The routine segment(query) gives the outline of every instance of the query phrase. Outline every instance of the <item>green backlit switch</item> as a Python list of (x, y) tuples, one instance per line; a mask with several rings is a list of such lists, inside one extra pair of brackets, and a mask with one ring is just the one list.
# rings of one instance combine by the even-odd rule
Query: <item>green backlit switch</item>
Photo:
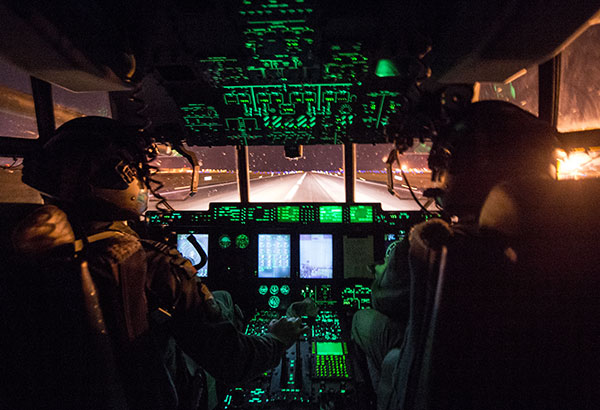
[(300, 214), (298, 206), (277, 206), (277, 218), (278, 222), (299, 222), (299, 216)]
[(364, 205), (357, 206), (350, 206), (350, 223), (373, 223), (373, 210), (372, 206)]
[(342, 214), (342, 206), (319, 206), (319, 218), (321, 223), (343, 223)]

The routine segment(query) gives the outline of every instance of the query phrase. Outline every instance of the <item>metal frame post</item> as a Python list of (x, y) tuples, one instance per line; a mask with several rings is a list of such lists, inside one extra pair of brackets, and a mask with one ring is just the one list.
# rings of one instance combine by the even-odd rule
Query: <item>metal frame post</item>
[(356, 144), (351, 142), (344, 142), (344, 173), (345, 195), (345, 203), (355, 203), (356, 161)]
[(237, 177), (238, 189), (240, 197), (240, 202), (245, 204), (249, 203), (249, 180), (248, 157), (248, 146), (244, 145), (236, 145), (237, 163)]
[(51, 84), (47, 82), (34, 77), (30, 77), (31, 81), (32, 93), (35, 109), (39, 139), (39, 143), (43, 144), (54, 134), (55, 128), (55, 122), (54, 109)]
[(538, 71), (539, 71), (538, 87), (539, 93), (538, 99), (539, 113), (539, 118), (556, 127), (558, 119), (559, 111), (560, 82), (561, 70), (561, 53), (544, 63), (539, 65)]

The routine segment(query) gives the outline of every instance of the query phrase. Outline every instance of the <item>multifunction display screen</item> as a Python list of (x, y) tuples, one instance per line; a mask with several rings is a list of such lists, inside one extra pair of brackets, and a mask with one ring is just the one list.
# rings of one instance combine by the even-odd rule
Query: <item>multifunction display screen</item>
[(333, 276), (333, 245), (332, 234), (300, 234), (300, 278), (309, 279), (331, 279)]
[(184, 257), (191, 261), (198, 271), (196, 276), (203, 277), (208, 277), (208, 250), (209, 234), (177, 234), (177, 248)]
[(291, 270), (290, 253), (290, 235), (286, 234), (258, 234), (258, 278), (289, 278)]
[(342, 342), (316, 342), (314, 348), (315, 346), (315, 353), (318, 355), (344, 355), (344, 347)]

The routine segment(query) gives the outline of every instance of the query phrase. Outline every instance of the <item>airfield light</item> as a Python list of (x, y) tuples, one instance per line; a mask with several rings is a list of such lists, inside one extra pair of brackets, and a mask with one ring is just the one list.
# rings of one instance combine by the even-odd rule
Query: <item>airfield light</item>
[(575, 149), (567, 153), (562, 150), (557, 150), (557, 177), (559, 180), (568, 179), (579, 179), (600, 176), (600, 167), (598, 161), (600, 157), (600, 147), (594, 147), (586, 149), (581, 148)]

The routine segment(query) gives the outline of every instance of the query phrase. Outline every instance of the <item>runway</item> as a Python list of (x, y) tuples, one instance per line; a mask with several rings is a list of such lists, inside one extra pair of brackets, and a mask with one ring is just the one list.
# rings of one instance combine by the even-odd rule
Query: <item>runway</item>
[[(250, 180), (250, 202), (344, 202), (345, 198), (344, 182), (343, 177), (317, 172), (301, 172), (296, 174), (268, 176)], [(197, 194), (184, 200), (171, 200), (168, 192), (165, 196), (176, 210), (207, 210), (210, 202), (239, 202), (239, 196), (236, 182), (231, 182), (199, 188)], [(397, 190), (404, 199), (399, 199), (389, 193), (385, 185), (373, 182), (357, 180), (355, 198), (356, 202), (380, 202), (384, 210), (418, 210), (419, 208), (406, 190)], [(151, 206), (157, 203), (151, 202)]]

